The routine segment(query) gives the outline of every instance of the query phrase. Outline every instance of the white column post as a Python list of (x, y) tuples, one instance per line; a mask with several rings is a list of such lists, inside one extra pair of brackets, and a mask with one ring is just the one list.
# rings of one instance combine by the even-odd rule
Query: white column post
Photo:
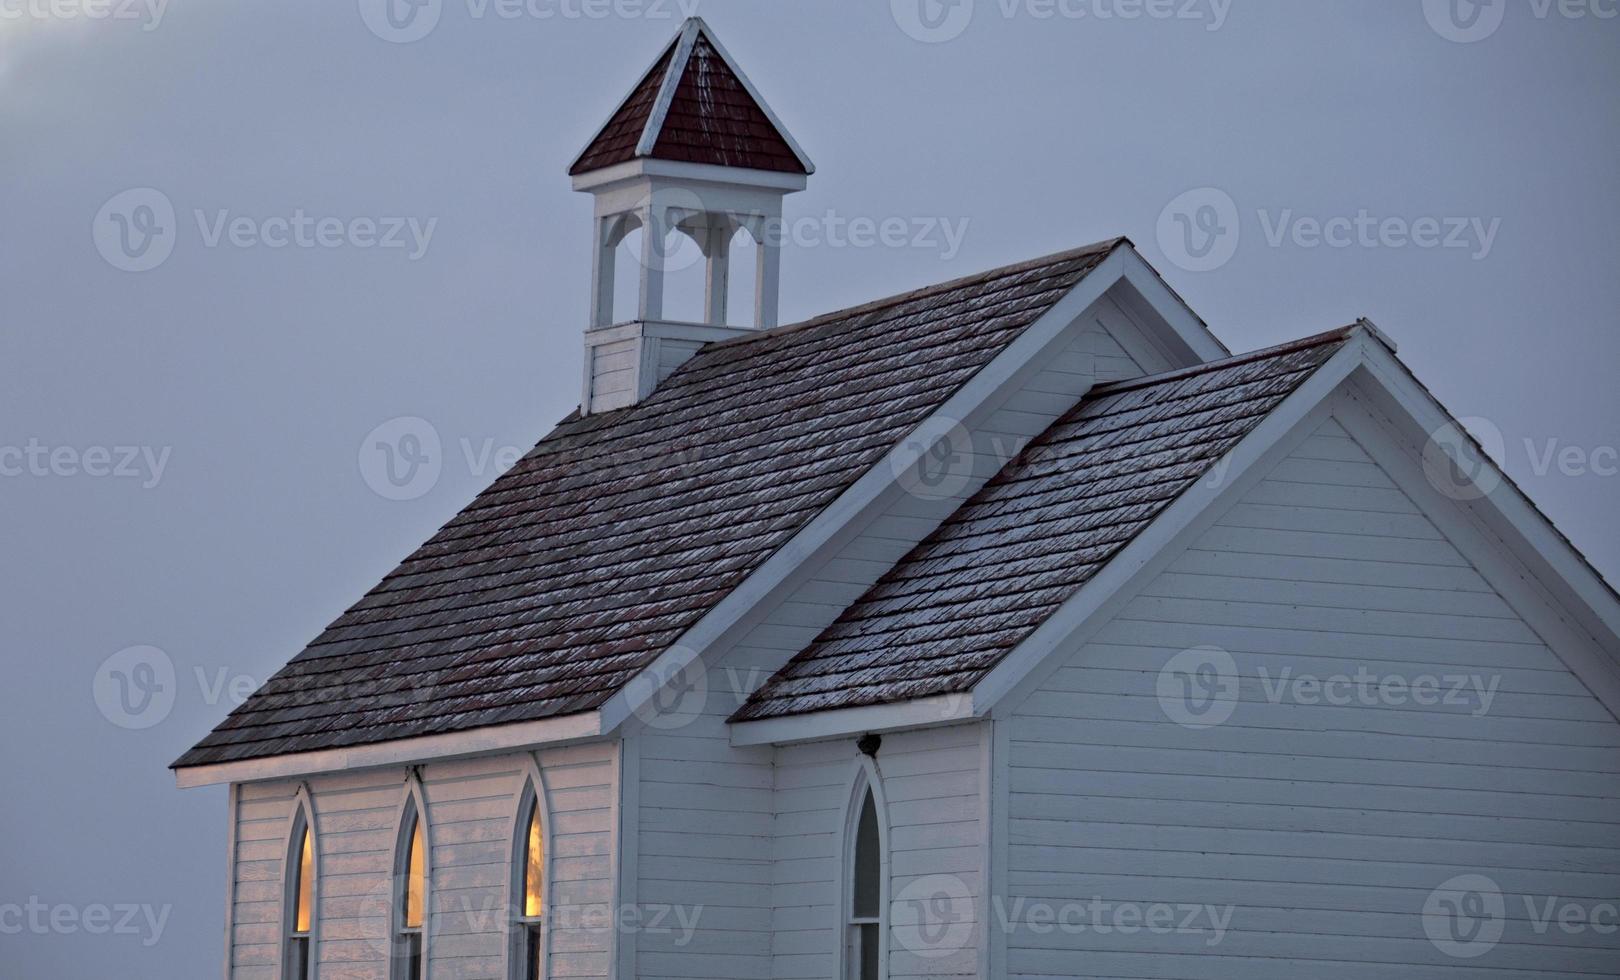
[(779, 227), (779, 215), (774, 222), (768, 217), (764, 224), (765, 232), (758, 237), (755, 312), (755, 329), (764, 330), (778, 326), (781, 250), (783, 235)]
[(622, 217), (597, 217), (595, 248), (593, 262), (593, 281), (590, 325), (597, 327), (609, 325), (613, 320), (615, 289), (615, 263), (617, 242), (613, 240), (615, 225)]
[(654, 321), (663, 319), (663, 298), (664, 276), (667, 257), (666, 240), (668, 230), (656, 194), (640, 214), (643, 229), (638, 320)]
[(735, 227), (726, 215), (707, 215), (704, 234), (704, 250), (706, 257), (705, 323), (717, 326), (726, 326), (728, 312), (729, 272), (731, 241)]

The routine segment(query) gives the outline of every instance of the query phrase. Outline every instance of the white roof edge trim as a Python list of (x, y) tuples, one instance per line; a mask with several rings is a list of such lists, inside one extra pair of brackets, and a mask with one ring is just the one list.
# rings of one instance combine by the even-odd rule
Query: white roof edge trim
[[(1266, 463), (1278, 461), (1364, 383), (1372, 383), (1400, 409), (1416, 432), (1431, 433), (1457, 422), (1396, 356), (1388, 336), (1364, 320), (1345, 346), (1226, 455), (1226, 475), (1220, 484), (1197, 483), (1015, 649), (972, 690), (975, 710), (984, 717), (1003, 717), (1017, 707), (1061, 659), (1076, 651), (1131, 597), (1179, 553), (1180, 548), (1220, 514), (1270, 470)], [(1472, 440), (1465, 445), (1448, 444), (1464, 473), (1492, 473), (1494, 488), (1474, 502), (1455, 502), (1478, 521), (1481, 507), (1497, 518), (1497, 526), (1480, 525), (1514, 559), (1530, 570), (1552, 611), (1572, 616), (1576, 629), (1563, 631), (1570, 640), (1583, 641), (1603, 658), (1565, 658), (1566, 665), (1610, 711), (1620, 718), (1620, 597), (1552, 523)], [(1570, 643), (1543, 637), (1556, 654)], [(1543, 565), (1549, 577), (1533, 574)], [(1595, 668), (1606, 676), (1591, 676)]]
[(1333, 394), (1364, 362), (1373, 339), (1359, 328), (1337, 351), (1208, 471), (1219, 479), (1206, 475), (1183, 493), (1118, 554), (994, 667), (973, 689), (974, 705), (981, 716), (1000, 716), (1020, 704), (1053, 663), (1075, 650), (1088, 625), (1105, 623), (1115, 608), (1155, 575), (1177, 554), (1176, 543), (1202, 530), (1197, 522), (1218, 516), (1221, 502), (1235, 500), (1268, 470), (1264, 463), (1277, 461), (1294, 447), (1290, 435), (1300, 440), (1331, 407)]
[[(794, 574), (880, 499), (916, 461), (924, 450), (920, 442), (903, 438), (889, 452), (663, 652), (600, 707), (604, 732), (615, 732), (672, 679), (678, 678), (704, 652), (722, 643), (762, 605), (792, 582)], [(1074, 320), (1123, 279), (1134, 252), (1127, 247), (1118, 247), (918, 426), (925, 426), (942, 415), (956, 420), (970, 418), (975, 408), (985, 402)]]
[(778, 133), (788, 145), (808, 174), (815, 174), (815, 165), (745, 72), (725, 47), (714, 32), (700, 16), (691, 19), (733, 72)]
[[(572, 158), (569, 165), (569, 170), (576, 166), (591, 147), (606, 126), (628, 102), (642, 82), (652, 71), (670, 48), (683, 35), (679, 31), (676, 35), (659, 47), (655, 55), (645, 69), (636, 75), (625, 95), (615, 102), (605, 121), (593, 131), (588, 140)], [(683, 24), (682, 33), (686, 29)]]
[(1233, 356), (1231, 351), (1216, 337), (1209, 327), (1184, 300), (1163, 278), (1132, 244), (1128, 249), (1134, 261), (1124, 278), (1172, 332), (1176, 341), (1185, 346), (1186, 351), (1205, 363)]
[(241, 783), (408, 764), (504, 752), (592, 739), (603, 735), (599, 712), (589, 712), (508, 725), (502, 725), (361, 745), (178, 768), (175, 772), (176, 785), (182, 789), (226, 783)]
[(674, 53), (666, 70), (653, 106), (639, 138), (635, 151), (636, 157), (646, 157), (651, 155), (685, 71), (701, 28), (701, 22), (692, 19), (685, 22), (678, 36)]
[[(1615, 716), (1620, 720), (1620, 596), (1578, 549), (1469, 435), (1465, 440), (1435, 440), (1435, 445), (1446, 451), (1463, 473), (1474, 474), (1473, 482), (1482, 495), (1473, 500), (1449, 501), (1469, 517), (1474, 529), (1525, 571), (1534, 597), (1541, 600), (1560, 620), (1565, 642), (1543, 634), (1542, 640)], [(1368, 357), (1366, 376), (1390, 402), (1378, 409), (1393, 441), (1413, 441), (1421, 432), (1425, 449), (1430, 436), (1448, 426), (1466, 434), (1464, 427), (1389, 349), (1380, 349)], [(1396, 407), (1405, 418), (1387, 418), (1388, 407)], [(1567, 650), (1572, 642), (1583, 642), (1586, 650)], [(1482, 475), (1490, 476), (1488, 492), (1479, 482)], [(1518, 610), (1534, 628), (1536, 623), (1524, 610)], [(1407, 493), (1423, 492), (1423, 486), (1413, 486)], [(1403, 433), (1394, 430), (1404, 423), (1409, 428)], [(1593, 670), (1601, 670), (1605, 676), (1591, 677)]]
[(867, 734), (933, 727), (975, 720), (977, 716), (970, 694), (958, 694), (922, 698), (889, 704), (839, 709), (751, 721), (729, 723), (730, 743), (737, 747), (787, 744), (821, 741)]

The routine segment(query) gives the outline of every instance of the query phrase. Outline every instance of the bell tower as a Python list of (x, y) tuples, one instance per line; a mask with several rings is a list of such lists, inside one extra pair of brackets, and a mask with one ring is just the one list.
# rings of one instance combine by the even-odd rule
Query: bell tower
[[(783, 197), (804, 188), (815, 168), (703, 20), (692, 17), (666, 47), (569, 170), (575, 189), (594, 195), (593, 276), (581, 409), (587, 415), (627, 407), (647, 397), (658, 383), (705, 344), (777, 325)], [(704, 265), (704, 312), (701, 322), (678, 322), (665, 318), (665, 282), (678, 234), (695, 241)], [(752, 327), (727, 326), (731, 244), (741, 230), (757, 245)], [(615, 320), (613, 307), (618, 281), (628, 274), (638, 278), (637, 302), (633, 318)], [(642, 243), (635, 262), (616, 269), (620, 244), (639, 229)]]

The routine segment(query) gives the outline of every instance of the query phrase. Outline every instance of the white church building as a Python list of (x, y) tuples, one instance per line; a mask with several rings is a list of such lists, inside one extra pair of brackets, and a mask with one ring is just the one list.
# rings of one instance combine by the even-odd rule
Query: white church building
[[(595, 271), (578, 409), (173, 765), (180, 786), (229, 785), (226, 980), (874, 980), (1089, 977), (1206, 980), (1462, 980), (1620, 975), (1620, 599), (1405, 367), (1387, 335), (1366, 321), (1235, 356), (1125, 239), (1102, 242), (787, 325), (776, 324), (783, 198), (805, 187), (814, 165), (707, 25), (690, 20), (571, 167), (575, 187), (594, 196)], [(701, 253), (706, 301), (701, 323), (665, 318), (669, 244), (685, 236)], [(751, 260), (752, 327), (727, 326), (733, 245)], [(642, 242), (640, 260), (614, 268), (627, 238)], [(613, 315), (632, 274), (639, 308)]]

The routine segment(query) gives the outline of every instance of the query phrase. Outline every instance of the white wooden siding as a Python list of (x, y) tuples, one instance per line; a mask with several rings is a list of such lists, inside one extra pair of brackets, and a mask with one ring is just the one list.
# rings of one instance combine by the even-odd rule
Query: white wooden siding
[[(983, 809), (985, 723), (886, 735), (876, 761), (887, 806), (890, 911), (889, 977), (893, 980), (928, 977), (962, 977), (978, 975), (981, 938), (977, 914), (986, 879), (983, 845), (987, 834)], [(775, 790), (775, 836), (772, 846), (771, 904), (776, 946), (770, 976), (778, 980), (826, 980), (838, 977), (842, 936), (844, 837), (857, 750), (852, 740), (785, 747), (778, 751)], [(916, 899), (909, 887), (928, 883), (937, 876), (945, 880), (952, 908), (941, 917), (964, 925), (937, 948), (920, 946), (913, 936), (895, 932), (896, 907)]]
[[(428, 949), (433, 980), (504, 980), (516, 808), (528, 769), (521, 755), (429, 764), (421, 768), (432, 876)], [(398, 818), (407, 788), (403, 768), (319, 776), (308, 781), (315, 810), (319, 864), (316, 959), (319, 980), (388, 980), (389, 909)], [(550, 816), (551, 938), (550, 975), (554, 978), (609, 976), (611, 930), (604, 924), (613, 899), (610, 860), (616, 836), (614, 819), (616, 744), (595, 743), (543, 752), (538, 759), (548, 791)], [(236, 829), (231, 980), (276, 980), (281, 937), (286, 832), (293, 810), (296, 781), (241, 785)]]
[(1112, 299), (1103, 298), (1070, 326), (1059, 351), (973, 431), (973, 477), (957, 496), (933, 499), (897, 492), (887, 508), (707, 669), (708, 696), (695, 720), (677, 729), (643, 728), (636, 736), (640, 775), (634, 879), (623, 888), (642, 909), (702, 906), (698, 934), (688, 942), (678, 933), (641, 931), (620, 966), (642, 979), (756, 980), (778, 969), (793, 971), (802, 937), (777, 939), (780, 956), (773, 956), (773, 838), (780, 819), (773, 789), (774, 752), (770, 747), (733, 748), (725, 722), (746, 698), (832, 621), (1026, 443), (1077, 402), (1094, 381), (1133, 377), (1145, 373), (1124, 346), (1145, 347), (1146, 341), (1135, 324)]
[[(1210, 935), (1006, 930), (1008, 976), (1019, 978), (1064, 976), (1396, 980), (1489, 975), (1500, 979), (1620, 973), (1620, 941), (1611, 934), (1534, 930), (1523, 902), (1556, 896), (1591, 907), (1620, 899), (1620, 726), (1516, 612), (1338, 423), (1330, 420), (1248, 493), (1019, 708), (1008, 722), (1007, 906), (1103, 901), (1231, 906), (1230, 932), (1214, 946)], [(1475, 676), (1500, 683), (1488, 713), (1474, 705), (1316, 704), (1267, 697), (1259, 672), (1352, 676), (1361, 667), (1382, 676)], [(1508, 920), (1501, 943), (1476, 961), (1450, 958), (1427, 938), (1421, 912), (1432, 889), (1463, 873), (1487, 875), (1505, 894)], [(1158, 672), (1176, 653), (1202, 645), (1228, 650), (1238, 666), (1240, 698), (1229, 721), (1205, 731), (1172, 723), (1157, 699)]]

